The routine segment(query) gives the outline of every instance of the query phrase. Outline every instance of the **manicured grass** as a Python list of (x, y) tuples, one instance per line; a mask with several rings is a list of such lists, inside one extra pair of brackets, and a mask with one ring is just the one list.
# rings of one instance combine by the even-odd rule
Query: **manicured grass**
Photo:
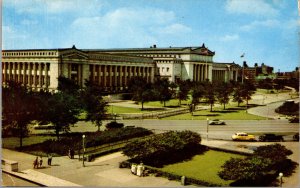
[(182, 114), (174, 116), (164, 118), (162, 119), (175, 120), (192, 120), (190, 119), (197, 120), (206, 120), (207, 118), (212, 119), (232, 120), (263, 120), (266, 118), (250, 114), (245, 111), (247, 110), (243, 108), (245, 107), (238, 107), (234, 105), (227, 105), (225, 110), (223, 110), (223, 107), (213, 107), (213, 111), (211, 112), (210, 113), (210, 109), (197, 111), (193, 113), (193, 117), (191, 113)]
[[(28, 136), (30, 137), (23, 138), (23, 146), (25, 146), (40, 143), (46, 140), (51, 139), (56, 139), (56, 136)], [(19, 142), (19, 138), (17, 137), (10, 137), (6, 138), (2, 138), (2, 147), (5, 148), (10, 149), (14, 149), (20, 145)]]
[(114, 106), (108, 106), (107, 111), (108, 114), (115, 113), (119, 114), (122, 113), (146, 113), (159, 111), (163, 111), (163, 109), (159, 109), (155, 108), (151, 109), (147, 108), (149, 109), (145, 108), (144, 110), (141, 110), (141, 108), (132, 108), (128, 107)]
[[(178, 104), (179, 104), (179, 100), (177, 99), (171, 99), (170, 101), (166, 101), (166, 107), (179, 107)], [(145, 103), (145, 105), (149, 106), (160, 107), (164, 107), (163, 103), (162, 103), (159, 101), (153, 101)], [(185, 105), (192, 102), (188, 101), (181, 101), (181, 105)]]
[(232, 157), (235, 158), (240, 158), (245, 157), (241, 155), (228, 153), (219, 151), (210, 150), (201, 155), (197, 155), (192, 158), (192, 160), (174, 164), (168, 165), (162, 168), (161, 169), (161, 170), (182, 176), (191, 177), (200, 180), (208, 182), (217, 184), (221, 184), (225, 186), (227, 186), (233, 181), (227, 181), (222, 179), (218, 176), (218, 172), (221, 170), (221, 166), (228, 160)]

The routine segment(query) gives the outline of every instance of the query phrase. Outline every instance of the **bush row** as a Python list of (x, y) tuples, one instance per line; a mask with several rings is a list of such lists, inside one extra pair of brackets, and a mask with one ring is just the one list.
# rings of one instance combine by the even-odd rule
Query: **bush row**
[[(54, 139), (50, 139), (45, 141), (44, 142), (23, 147), (23, 151), (32, 153), (36, 153), (37, 151), (47, 153), (52, 153), (60, 155), (68, 155), (69, 149), (73, 149), (77, 153), (82, 147), (82, 133), (70, 133), (64, 135), (58, 140)], [(140, 137), (152, 134), (152, 132), (146, 129), (138, 127), (136, 128), (128, 128), (124, 127), (126, 128), (114, 129), (108, 131), (98, 132), (85, 132), (86, 138), (86, 147), (94, 147), (109, 143), (117, 142), (118, 141), (127, 140), (133, 138)]]

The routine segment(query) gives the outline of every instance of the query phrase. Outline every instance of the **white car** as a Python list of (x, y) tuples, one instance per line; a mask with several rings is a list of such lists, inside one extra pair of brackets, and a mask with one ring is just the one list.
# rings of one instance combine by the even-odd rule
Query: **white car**
[(225, 121), (217, 119), (213, 119), (215, 120), (210, 120), (209, 123), (209, 125), (225, 125), (226, 124)]

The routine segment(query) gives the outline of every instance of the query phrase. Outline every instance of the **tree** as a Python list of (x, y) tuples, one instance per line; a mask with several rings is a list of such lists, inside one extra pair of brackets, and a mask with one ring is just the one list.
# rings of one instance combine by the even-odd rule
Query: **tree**
[(251, 98), (251, 97), (254, 93), (256, 89), (254, 85), (254, 84), (249, 81), (245, 81), (242, 86), (241, 89), (242, 98), (245, 100), (246, 100), (246, 105), (248, 108), (248, 102)]
[(240, 102), (241, 104), (244, 100), (243, 99), (242, 88), (241, 84), (237, 84), (235, 88), (233, 90), (233, 101), (238, 103), (238, 107), (240, 106)]
[(220, 103), (221, 104), (223, 104), (223, 108), (225, 111), (225, 105), (228, 104), (228, 103), (230, 99), (229, 97), (232, 92), (233, 91), (232, 86), (230, 83), (224, 82), (222, 83), (218, 83), (216, 88), (217, 92), (217, 96), (218, 100)]
[[(186, 154), (191, 150), (193, 151), (200, 145), (201, 139), (200, 135), (194, 132), (190, 131), (170, 131), (165, 133), (161, 134), (154, 135), (150, 137), (133, 141), (126, 145), (123, 149), (123, 153), (132, 159), (139, 161), (141, 160), (147, 164), (161, 165), (163, 163), (170, 162), (174, 156), (182, 156)], [(169, 154), (172, 153), (172, 156)]]
[(215, 92), (216, 94), (214, 84), (211, 82), (205, 82), (205, 86), (204, 84), (205, 89), (205, 93), (204, 97), (206, 98), (207, 103), (211, 104), (210, 105), (210, 112), (212, 112), (212, 108), (215, 102)]
[(178, 83), (178, 90), (177, 97), (179, 101), (179, 106), (181, 106), (181, 101), (183, 100), (187, 100), (188, 98), (188, 94), (191, 88), (191, 81), (189, 80), (180, 80)]
[(58, 79), (58, 85), (57, 89), (62, 92), (72, 95), (76, 95), (75, 96), (79, 94), (78, 91), (79, 93), (79, 86), (75, 83), (76, 82), (72, 80), (63, 76), (59, 76)]
[(169, 101), (172, 97), (172, 93), (170, 89), (171, 84), (168, 79), (158, 79), (154, 84), (154, 88), (155, 92), (157, 95), (157, 96), (161, 103), (163, 103), (164, 107), (166, 107), (166, 101)]
[[(23, 86), (19, 83), (13, 81), (9, 81), (7, 87), (2, 87), (3, 103), (2, 102), (3, 114), (2, 121), (3, 125), (2, 130), (5, 131), (12, 132), (12, 134), (17, 134), (19, 138), (20, 149), (22, 149), (23, 143), (23, 138), (27, 135), (28, 131), (28, 126), (33, 120), (37, 119), (37, 116), (39, 108), (39, 104), (38, 104), (35, 96), (27, 88)], [(3, 132), (6, 133), (8, 132)]]
[[(270, 181), (274, 181), (274, 177), (276, 178), (278, 172), (283, 172), (286, 174), (291, 174), (297, 165), (289, 159), (287, 159), (287, 156), (292, 154), (292, 151), (287, 149), (283, 146), (279, 144), (274, 144), (272, 145), (260, 146), (254, 151), (253, 155), (245, 158), (232, 158), (224, 163), (221, 170), (218, 174), (222, 179), (229, 180), (234, 180), (246, 183), (250, 183), (252, 185), (261, 186), (265, 183), (269, 184), (271, 183), (264, 180)], [(271, 176), (271, 180), (266, 177), (271, 173), (275, 174), (275, 176)]]
[(152, 100), (155, 98), (155, 94), (151, 83), (148, 83), (146, 79), (142, 77), (133, 77), (133, 78), (129, 80), (128, 86), (129, 92), (130, 90), (133, 94), (132, 100), (136, 101), (141, 103), (142, 107), (142, 111), (144, 108), (144, 103)]
[(204, 95), (205, 93), (205, 89), (202, 83), (200, 82), (193, 82), (191, 91), (192, 99), (192, 103), (191, 107), (192, 105), (194, 109), (196, 106), (197, 105), (199, 104), (201, 99)]
[(249, 158), (244, 159), (238, 158), (231, 158), (230, 160), (226, 161), (224, 165), (221, 167), (224, 169), (217, 174), (223, 179), (228, 180), (250, 180), (254, 181), (264, 175), (267, 170), (269, 165), (270, 165), (271, 161), (270, 159), (265, 159), (261, 157), (251, 157)]
[(81, 97), (83, 105), (84, 108), (87, 114), (86, 115), (86, 121), (90, 121), (95, 124), (98, 128), (98, 131), (100, 131), (100, 127), (102, 124), (103, 119), (105, 118), (107, 103), (104, 101), (101, 93), (102, 91), (100, 86), (90, 81), (86, 80), (85, 85), (85, 87), (81, 93)]
[(55, 133), (57, 137), (58, 141), (59, 139), (59, 133), (62, 131), (67, 133), (70, 129), (70, 125), (74, 125), (78, 120), (78, 116), (80, 111), (80, 104), (78, 100), (78, 99), (71, 95), (67, 94), (63, 92), (56, 92), (47, 100), (49, 108), (47, 108), (46, 113), (47, 115), (45, 120), (53, 124), (55, 128)]

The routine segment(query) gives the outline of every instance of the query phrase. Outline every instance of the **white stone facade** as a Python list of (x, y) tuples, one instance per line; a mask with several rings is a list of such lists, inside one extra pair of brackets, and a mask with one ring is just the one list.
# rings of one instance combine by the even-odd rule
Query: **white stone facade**
[(34, 89), (45, 89), (54, 90), (58, 87), (58, 82), (57, 78), (61, 75), (76, 81), (80, 87), (83, 87), (85, 80), (91, 80), (97, 83), (107, 91), (121, 91), (127, 88), (128, 81), (133, 77), (138, 76), (142, 76), (149, 82), (153, 82), (156, 77), (168, 78), (172, 82), (176, 82), (179, 80), (203, 81), (207, 79), (211, 81), (218, 80), (222, 81), (237, 80), (239, 66), (233, 63), (213, 63), (213, 57), (215, 53), (206, 48), (204, 44), (200, 47), (182, 47), (156, 48), (156, 46), (148, 48), (120, 49), (102, 49), (90, 50), (84, 49), (82, 50), (76, 49), (74, 45), (73, 48), (44, 50), (6, 50), (2, 51), (2, 81), (4, 85), (10, 80), (15, 80), (25, 85)]

